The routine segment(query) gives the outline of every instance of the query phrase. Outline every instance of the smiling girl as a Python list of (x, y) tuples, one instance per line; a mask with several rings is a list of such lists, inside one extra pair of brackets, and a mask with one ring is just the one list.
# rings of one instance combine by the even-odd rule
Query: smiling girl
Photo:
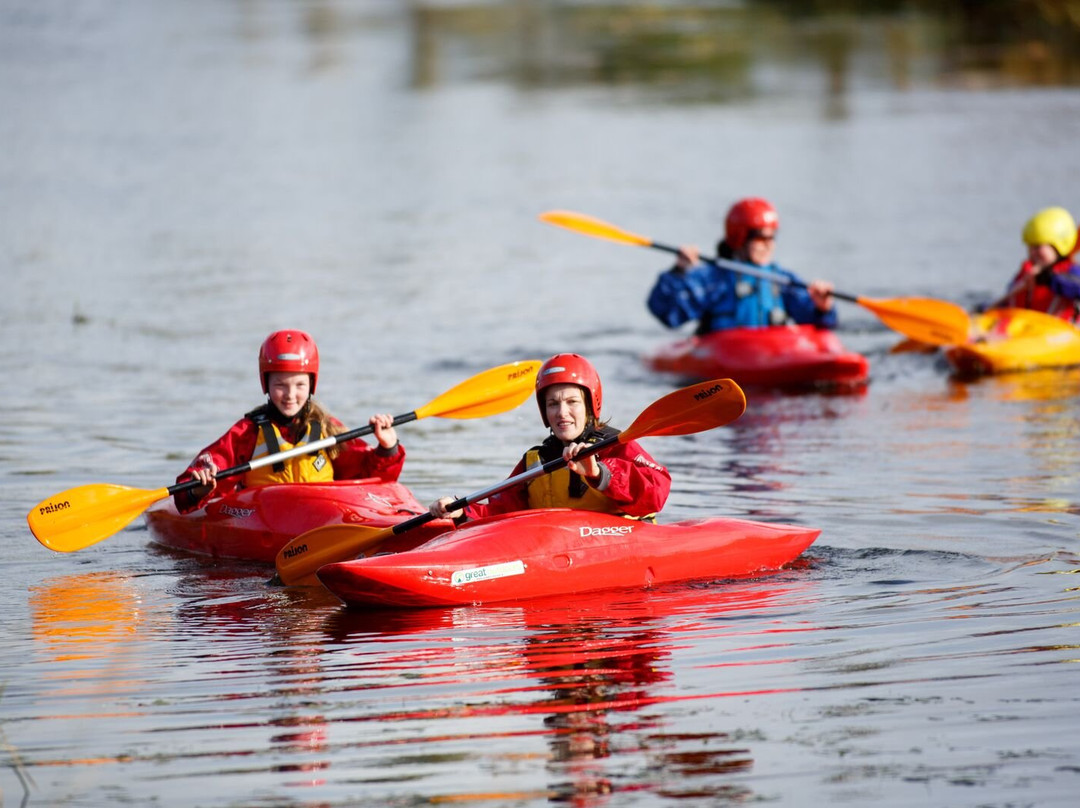
[(259, 354), (259, 377), (267, 402), (247, 414), (217, 440), (202, 450), (178, 478), (177, 483), (197, 478), (203, 485), (173, 495), (177, 508), (182, 513), (202, 507), (212, 494), (223, 495), (236, 487), (251, 487), (276, 483), (313, 482), (370, 477), (393, 481), (399, 477), (405, 458), (405, 450), (398, 442), (392, 416), (378, 413), (370, 418), (378, 444), (374, 448), (357, 439), (248, 471), (238, 479), (230, 477), (218, 482), (214, 475), (218, 470), (242, 464), (344, 432), (344, 425), (325, 411), (313, 398), (319, 375), (318, 349), (312, 337), (303, 331), (284, 330), (271, 333), (262, 344)]
[(636, 519), (653, 519), (665, 503), (670, 490), (671, 475), (634, 441), (619, 443), (578, 459), (579, 454), (593, 443), (619, 432), (601, 421), (602, 387), (598, 373), (590, 362), (580, 355), (567, 353), (554, 355), (542, 365), (537, 375), (536, 396), (542, 420), (551, 433), (543, 443), (528, 450), (512, 471), (511, 476), (560, 457), (568, 461), (565, 467), (495, 495), (485, 504), (474, 504), (464, 511), (446, 512), (446, 505), (454, 500), (447, 496), (432, 503), (430, 510), (435, 517), (451, 516), (456, 522), (525, 509), (563, 507), (610, 513)]

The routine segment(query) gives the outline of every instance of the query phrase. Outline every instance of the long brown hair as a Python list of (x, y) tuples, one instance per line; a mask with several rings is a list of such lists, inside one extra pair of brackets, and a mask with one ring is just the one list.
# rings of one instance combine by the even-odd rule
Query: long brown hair
[[(309, 424), (317, 423), (319, 427), (319, 434), (324, 438), (339, 434), (346, 431), (344, 426), (334, 418), (317, 402), (310, 396), (298, 416), (298, 424), (302, 427), (301, 432), (305, 432)], [(331, 460), (335, 459), (340, 452), (340, 444), (336, 444), (325, 450)]]
[[(345, 427), (310, 396), (295, 417), (295, 433), (302, 437), (307, 431), (310, 424), (318, 424), (320, 439), (339, 434), (346, 431)], [(268, 418), (272, 412), (277, 411), (273, 404), (268, 400), (261, 406), (246, 415), (250, 418), (255, 417), (260, 413), (265, 413)], [(332, 461), (340, 454), (340, 445), (336, 444), (324, 450)]]

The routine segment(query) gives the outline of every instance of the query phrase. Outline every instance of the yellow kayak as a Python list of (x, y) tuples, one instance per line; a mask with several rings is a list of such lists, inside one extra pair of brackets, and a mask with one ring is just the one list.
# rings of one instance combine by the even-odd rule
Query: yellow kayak
[(1080, 329), (1057, 317), (1028, 309), (993, 309), (974, 318), (973, 338), (966, 344), (950, 346), (944, 352), (954, 374), (967, 377), (982, 375), (1080, 365)]

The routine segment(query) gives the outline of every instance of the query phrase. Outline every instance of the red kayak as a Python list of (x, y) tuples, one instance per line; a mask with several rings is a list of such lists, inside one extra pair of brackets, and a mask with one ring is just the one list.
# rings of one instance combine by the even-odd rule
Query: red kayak
[(821, 530), (786, 524), (773, 524), (721, 518), (696, 519), (668, 524), (651, 524), (600, 513), (568, 509), (527, 510), (478, 520), (430, 540), (413, 550), (329, 564), (318, 569), (318, 579), (349, 606), (370, 605), (401, 607), (449, 606), (567, 595), (612, 588), (647, 588), (674, 582), (744, 576), (776, 569), (794, 560), (816, 540)]
[[(281, 484), (235, 490), (223, 497), (211, 500), (204, 508), (185, 515), (178, 514), (171, 498), (156, 503), (146, 513), (146, 521), (153, 541), (168, 547), (215, 557), (273, 563), (278, 552), (294, 537), (314, 528), (340, 524), (354, 524), (377, 528), (388, 527), (427, 511), (403, 484), (373, 478), (325, 483)], [(448, 520), (436, 520), (390, 540), (394, 546), (381, 545), (383, 549), (398, 551), (411, 548), (452, 527)]]
[(645, 363), (654, 370), (674, 374), (681, 378), (697, 380), (728, 377), (741, 386), (788, 388), (858, 388), (868, 383), (869, 362), (860, 354), (846, 350), (833, 331), (809, 325), (783, 325), (757, 328), (735, 328), (690, 337), (671, 344), (644, 358)]

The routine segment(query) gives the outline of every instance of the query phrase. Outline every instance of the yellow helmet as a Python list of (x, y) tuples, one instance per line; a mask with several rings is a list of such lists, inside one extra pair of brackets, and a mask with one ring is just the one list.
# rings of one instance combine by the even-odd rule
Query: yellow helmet
[(1077, 240), (1077, 225), (1069, 212), (1062, 207), (1050, 207), (1040, 211), (1027, 222), (1022, 233), (1023, 242), (1028, 245), (1048, 244), (1054, 247), (1060, 256), (1064, 257), (1073, 253)]

